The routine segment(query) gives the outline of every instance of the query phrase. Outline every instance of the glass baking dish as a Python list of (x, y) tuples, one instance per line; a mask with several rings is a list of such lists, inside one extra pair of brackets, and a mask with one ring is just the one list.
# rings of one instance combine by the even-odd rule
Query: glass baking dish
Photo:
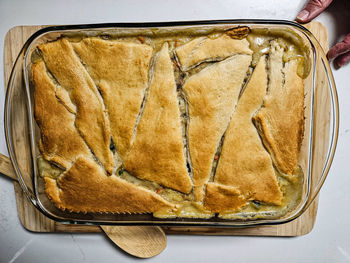
[[(293, 22), (287, 21), (257, 20), (221, 20), (214, 21), (169, 22), (161, 23), (123, 23), (53, 26), (42, 29), (33, 34), (24, 45), (16, 60), (12, 70), (7, 89), (5, 107), (5, 132), (7, 145), (10, 157), (20, 184), (26, 196), (39, 211), (51, 219), (67, 224), (117, 224), (121, 225), (130, 224), (213, 226), (227, 226), (231, 227), (286, 223), (298, 217), (305, 212), (317, 195), (325, 180), (331, 165), (335, 152), (338, 137), (339, 119), (339, 110), (337, 94), (333, 77), (326, 57), (320, 45), (311, 32), (302, 26)], [(178, 218), (161, 219), (148, 214), (75, 213), (62, 211), (53, 205), (44, 192), (43, 179), (39, 176), (36, 158), (40, 153), (38, 147), (40, 132), (35, 121), (33, 111), (33, 89), (30, 79), (30, 70), (32, 54), (38, 45), (57, 38), (63, 35), (70, 36), (91, 36), (110, 37), (126, 34), (172, 34), (176, 32), (199, 32), (204, 33), (231, 28), (239, 26), (247, 26), (253, 29), (265, 29), (292, 32), (302, 38), (310, 57), (310, 74), (304, 79), (305, 91), (305, 132), (299, 159), (299, 164), (303, 170), (304, 174), (302, 197), (297, 207), (280, 218), (240, 219), (227, 220), (216, 217), (208, 219)], [(329, 114), (322, 115), (320, 109), (326, 106), (330, 108)], [(327, 141), (320, 141), (321, 133)], [(326, 158), (320, 159), (323, 154)]]

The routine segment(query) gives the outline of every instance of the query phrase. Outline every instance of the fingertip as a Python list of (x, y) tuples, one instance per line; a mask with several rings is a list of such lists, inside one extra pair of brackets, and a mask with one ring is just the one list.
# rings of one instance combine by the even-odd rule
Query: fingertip
[(310, 14), (308, 10), (305, 9), (300, 12), (299, 13), (296, 18), (296, 22), (297, 21), (301, 23), (305, 23), (310, 21), (309, 17), (309, 13)]
[(343, 54), (350, 52), (350, 41), (349, 41), (345, 38), (344, 40), (340, 42), (335, 45), (328, 51), (327, 56), (328, 59), (331, 60)]
[(332, 50), (329, 50), (327, 54), (326, 55), (327, 59), (329, 60), (333, 60), (334, 58), (334, 56)]
[(299, 22), (304, 23), (309, 22), (316, 17), (321, 13), (329, 6), (332, 1), (333, 0), (309, 0), (308, 2), (301, 12), (297, 15), (296, 20)]
[(334, 65), (336, 69), (340, 69), (339, 68), (344, 66), (348, 64), (350, 61), (350, 51), (337, 57), (334, 61)]
[(337, 70), (342, 66), (339, 66), (339, 65), (335, 60), (333, 63), (335, 69)]

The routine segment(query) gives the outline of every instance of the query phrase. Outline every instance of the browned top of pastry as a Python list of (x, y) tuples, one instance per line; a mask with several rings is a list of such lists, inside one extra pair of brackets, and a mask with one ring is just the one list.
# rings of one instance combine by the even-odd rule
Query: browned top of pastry
[(48, 177), (45, 177), (46, 192), (50, 198), (59, 208), (77, 212), (102, 212), (125, 213), (148, 213), (163, 210), (168, 210), (175, 209), (175, 206), (166, 201), (158, 195), (146, 189), (134, 185), (121, 179), (114, 175), (108, 177), (103, 170), (96, 162), (89, 158), (79, 157), (70, 169), (61, 175), (57, 181)]
[(224, 34), (216, 38), (211, 38), (205, 37), (197, 38), (179, 47), (175, 50), (177, 58), (179, 61), (182, 69), (185, 71), (203, 62), (224, 60), (224, 59), (237, 54), (246, 54), (251, 56), (252, 52), (249, 48), (249, 43), (245, 38), (240, 40), (231, 38), (229, 35)]
[(83, 62), (90, 75), (101, 92), (109, 117), (112, 137), (118, 153), (123, 159), (130, 147), (134, 128), (148, 82), (149, 69), (152, 53), (152, 48), (147, 45), (140, 44), (122, 41), (109, 41), (96, 38), (86, 38), (81, 41), (72, 44), (75, 51)]
[[(38, 46), (42, 55), (32, 67), (35, 105), (34, 112), (41, 133), (40, 148), (46, 176), (44, 180), (47, 195), (59, 209), (77, 212), (152, 213), (159, 217), (166, 216), (209, 217), (217, 213), (226, 218), (239, 211), (246, 211), (253, 200), (261, 202), (261, 206), (274, 207), (279, 211), (286, 208), (287, 190), (278, 184), (279, 173), (294, 174), (297, 166), (304, 126), (304, 89), (302, 79), (297, 76), (298, 60), (289, 56), (286, 62), (285, 52), (277, 41), (264, 42), (264, 47), (270, 45), (269, 58), (261, 57), (254, 70), (251, 66), (253, 53), (243, 32), (236, 40), (224, 33), (194, 38), (178, 48), (176, 44), (189, 40), (187, 36), (159, 38), (155, 36), (143, 36), (143, 44), (137, 43), (137, 37), (127, 36), (117, 40), (106, 40), (96, 37), (87, 37), (80, 40), (64, 38)], [(66, 169), (53, 169), (44, 159)], [(254, 51), (253, 66), (260, 55)], [(117, 164), (124, 170), (121, 176)]]
[(59, 89), (47, 73), (45, 65), (41, 60), (32, 66), (32, 74), (35, 87), (34, 98), (34, 114), (41, 131), (40, 149), (44, 158), (57, 164), (67, 169), (72, 165), (77, 156), (82, 155), (91, 156), (91, 153), (84, 141), (79, 134), (74, 125), (75, 119), (75, 115), (67, 110), (63, 103), (58, 100), (56, 91)]
[(172, 63), (169, 56), (168, 45), (165, 43), (156, 58), (153, 72), (145, 107), (138, 125), (135, 140), (129, 152), (124, 161), (124, 166), (127, 171), (140, 178), (156, 182), (162, 185), (179, 191), (185, 193), (189, 193), (192, 187), (192, 183), (187, 171), (183, 141), (179, 107)]
[(272, 42), (271, 51), (269, 59), (269, 67), (270, 85), (268, 93), (264, 101), (264, 105), (254, 118), (255, 123), (263, 140), (265, 146), (271, 154), (274, 164), (280, 172), (290, 175), (295, 171), (298, 163), (298, 157), (304, 133), (304, 89), (303, 80), (297, 74), (298, 60), (287, 61), (283, 68), (283, 49), (279, 46), (277, 42)]
[[(75, 53), (70, 43), (67, 39), (63, 38), (62, 39), (38, 46), (42, 53), (46, 66), (60, 86), (66, 90), (72, 103), (76, 106), (75, 125), (81, 135), (93, 152), (109, 173), (112, 173), (114, 165), (113, 153), (110, 150), (110, 129), (109, 122), (103, 102), (93, 81)], [(60, 127), (64, 127), (66, 123), (62, 122)]]
[(204, 207), (210, 211), (217, 213), (221, 213), (224, 212), (228, 213), (230, 212), (234, 212), (242, 208), (248, 202), (244, 195), (242, 195), (238, 188), (232, 186), (222, 185), (215, 183), (211, 182), (206, 185), (206, 189), (204, 201)]
[(198, 73), (188, 78), (183, 87), (186, 94), (189, 107), (189, 121), (188, 136), (191, 161), (193, 169), (194, 192), (197, 201), (201, 201), (203, 197), (203, 188), (210, 175), (214, 156), (222, 136), (228, 125), (239, 95), (243, 82), (251, 60), (251, 55), (237, 55), (209, 66)]
[(267, 90), (267, 76), (265, 70), (265, 56), (261, 58), (252, 75), (251, 78), (238, 102), (236, 109), (231, 119), (230, 124), (225, 134), (222, 150), (215, 176), (215, 182), (236, 187), (247, 200), (257, 200), (268, 203), (281, 204), (282, 194), (278, 185), (277, 180), (270, 156), (264, 147), (257, 131), (252, 122), (252, 116), (261, 106)]

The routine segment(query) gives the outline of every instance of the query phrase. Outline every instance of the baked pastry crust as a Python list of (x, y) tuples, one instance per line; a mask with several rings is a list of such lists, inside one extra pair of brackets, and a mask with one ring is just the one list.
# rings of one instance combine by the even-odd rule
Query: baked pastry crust
[[(253, 118), (255, 124), (262, 138), (264, 145), (270, 153), (276, 167), (279, 171), (291, 176), (297, 167), (298, 161), (298, 155), (300, 150), (304, 132), (304, 91), (303, 80), (297, 74), (298, 60), (293, 60), (286, 62), (283, 68), (283, 50), (275, 40), (271, 45), (271, 52), (269, 60), (269, 73), (270, 81), (269, 90), (264, 102), (263, 106)], [(283, 75), (280, 73), (283, 72), (285, 78), (283, 81)]]
[(188, 102), (189, 110), (189, 119), (188, 136), (190, 155), (193, 171), (194, 192), (196, 201), (201, 201), (203, 197), (204, 184), (208, 179), (210, 175), (212, 167), (213, 159), (222, 136), (227, 127), (237, 101), (247, 71), (251, 61), (251, 55), (237, 55), (209, 66), (198, 73), (188, 78), (183, 87)]
[(169, 54), (168, 45), (166, 42), (163, 46), (155, 59), (153, 73), (144, 110), (137, 128), (135, 140), (124, 161), (123, 167), (132, 174), (140, 178), (156, 182), (162, 185), (179, 191), (185, 193), (189, 193), (192, 188), (192, 183), (187, 170), (185, 156), (181, 126), (180, 114), (176, 89), (173, 66)]
[(131, 145), (131, 141), (135, 125), (145, 93), (148, 82), (148, 73), (153, 50), (150, 46), (136, 43), (121, 41), (108, 41), (97, 38), (86, 38), (81, 41), (76, 43), (72, 43), (73, 48), (85, 65), (88, 72), (101, 92), (108, 114), (110, 122), (112, 138), (116, 146), (117, 152), (122, 159), (124, 158)]
[(162, 198), (158, 195), (146, 189), (134, 185), (121, 179), (114, 175), (108, 177), (104, 171), (94, 160), (83, 157), (78, 157), (73, 166), (59, 177), (57, 181), (48, 177), (44, 177), (45, 181), (45, 186), (46, 192), (50, 199), (55, 203), (57, 207), (74, 212), (102, 212), (125, 213), (148, 213), (163, 210), (172, 210), (176, 207)]
[[(299, 54), (291, 54), (292, 47), (277, 36), (275, 41), (263, 39), (262, 49), (270, 46), (269, 58), (262, 57), (256, 61), (261, 54), (260, 45), (254, 42), (254, 35), (247, 42), (246, 35), (250, 32), (248, 27), (241, 32), (231, 32), (234, 39), (227, 35), (229, 31), (192, 39), (187, 35), (161, 36), (148, 34), (139, 37), (127, 35), (116, 40), (107, 40), (97, 37), (87, 37), (80, 40), (64, 38), (39, 46), (42, 56), (36, 59), (32, 67), (35, 103), (34, 107), (35, 117), (41, 131), (40, 150), (43, 157), (38, 157), (38, 168), (45, 181), (45, 190), (48, 196), (59, 209), (77, 212), (135, 213), (153, 213), (157, 217), (177, 217), (208, 218), (218, 213), (221, 218), (243, 218), (244, 213), (255, 211), (258, 218), (265, 213), (281, 215), (298, 201), (302, 176), (297, 166), (304, 125), (304, 99), (303, 80), (297, 76)], [(290, 60), (283, 63), (287, 51)], [(294, 175), (291, 180), (281, 173)], [(51, 166), (47, 161), (57, 164), (59, 168)], [(250, 50), (249, 42), (254, 51)]]
[[(34, 97), (35, 101), (34, 106), (34, 114), (41, 131), (40, 150), (45, 159), (55, 163), (66, 169), (70, 167), (76, 158), (76, 156), (83, 155), (88, 156), (92, 155), (89, 149), (77, 131), (74, 125), (75, 115), (67, 110), (67, 108), (57, 99), (56, 95), (57, 87), (47, 73), (45, 65), (42, 61), (40, 61), (32, 65), (32, 74), (35, 87)], [(59, 129), (56, 127), (62, 127)]]
[(241, 209), (245, 205), (247, 204), (247, 200), (245, 196), (241, 194), (238, 188), (231, 186), (210, 182), (206, 186), (206, 192), (204, 200), (204, 207), (212, 212), (218, 213), (227, 212), (225, 213), (235, 212)]
[(253, 51), (249, 49), (249, 43), (245, 38), (241, 40), (231, 38), (229, 35), (223, 34), (222, 36), (215, 38), (211, 38), (205, 37), (197, 38), (179, 47), (175, 51), (176, 55), (179, 62), (183, 71), (186, 71), (192, 68), (201, 63), (211, 61), (217, 61), (222, 60), (231, 56), (238, 54), (242, 54), (251, 55)]
[[(56, 41), (45, 44), (39, 46), (40, 51), (42, 52), (43, 58), (48, 69), (52, 74), (60, 86), (68, 92), (71, 102), (76, 106), (75, 125), (82, 137), (105, 168), (108, 173), (112, 174), (114, 163), (113, 155), (110, 149), (110, 129), (109, 122), (103, 102), (93, 81), (79, 60), (70, 43), (67, 39), (63, 38)], [(63, 122), (59, 127), (64, 126)]]
[[(265, 70), (265, 57), (262, 56), (259, 61), (244, 91), (239, 100), (225, 135), (221, 154), (216, 171), (215, 178), (215, 182), (225, 185), (233, 186), (248, 200), (255, 200), (280, 205), (282, 200), (282, 194), (280, 190), (270, 156), (264, 148), (256, 129), (251, 120), (253, 115), (261, 106), (267, 90), (267, 76)], [(232, 199), (226, 201), (228, 204), (230, 200), (235, 204), (235, 196), (227, 197)], [(241, 198), (241, 196), (237, 196), (236, 198)]]

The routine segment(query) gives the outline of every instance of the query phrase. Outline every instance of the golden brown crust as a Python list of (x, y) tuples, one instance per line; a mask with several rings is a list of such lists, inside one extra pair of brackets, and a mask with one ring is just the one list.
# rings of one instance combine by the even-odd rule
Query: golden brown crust
[(110, 123), (112, 137), (117, 149), (118, 153), (123, 159), (130, 147), (134, 126), (140, 109), (144, 94), (148, 81), (148, 74), (152, 51), (150, 46), (128, 42), (114, 41), (108, 41), (97, 38), (86, 38), (79, 42), (72, 44), (74, 49), (84, 63), (88, 72), (102, 93), (102, 96), (108, 112)]
[[(271, 154), (274, 164), (280, 172), (290, 175), (294, 172), (297, 167), (298, 161), (298, 156), (300, 149), (304, 131), (304, 91), (303, 80), (297, 74), (298, 60), (293, 60), (286, 63), (284, 69), (282, 59), (283, 51), (276, 42), (272, 42), (269, 70), (270, 82), (269, 92), (264, 101), (264, 105), (254, 117), (253, 120), (263, 140), (265, 146)], [(285, 76), (285, 82), (283, 85), (282, 71)]]
[(189, 60), (191, 55), (206, 38), (204, 37), (198, 37), (180, 46), (175, 49), (175, 54), (178, 61), (182, 70), (186, 70), (191, 67), (190, 63), (191, 64)]
[(45, 177), (46, 189), (47, 194), (57, 207), (71, 211), (78, 212), (102, 212), (125, 213), (147, 213), (170, 209), (175, 209), (175, 206), (166, 201), (156, 194), (150, 191), (134, 185), (121, 179), (116, 176), (107, 176), (101, 167), (91, 159), (79, 157), (70, 169), (58, 178), (57, 182), (51, 178)]
[[(275, 165), (279, 171), (288, 174), (295, 172), (303, 134), (304, 122), (304, 99), (303, 80), (297, 76), (298, 59), (283, 63), (282, 58), (284, 52), (277, 41), (270, 41), (271, 47), (268, 66), (268, 83), (264, 56), (260, 59), (244, 91), (241, 89), (252, 59), (252, 52), (246, 39), (232, 39), (227, 32), (216, 38), (199, 37), (175, 49), (175, 54), (182, 71), (187, 71), (204, 62), (217, 61), (210, 64), (206, 63), (189, 72), (174, 71), (166, 42), (151, 63), (153, 48), (145, 44), (88, 37), (76, 42), (70, 42), (65, 38), (39, 46), (43, 58), (31, 66), (34, 84), (35, 116), (41, 131), (40, 150), (45, 159), (67, 169), (60, 175), (44, 177), (46, 194), (59, 209), (77, 212), (140, 213), (156, 213), (155, 216), (184, 216), (204, 212), (219, 213), (224, 217), (236, 212), (254, 200), (282, 207), (283, 197), (277, 181)], [(179, 102), (174, 74), (180, 76), (178, 84), (182, 86), (188, 121), (182, 119)], [(116, 169), (110, 145), (111, 137), (116, 145), (116, 158), (126, 171), (121, 177), (112, 173)], [(225, 132), (225, 137), (219, 155), (215, 154)], [(160, 43), (146, 38), (142, 43), (151, 41), (158, 50)], [(187, 169), (187, 161), (191, 165), (192, 179)], [(213, 167), (213, 160), (218, 158), (217, 166)], [(186, 146), (191, 157), (187, 160)], [(145, 103), (141, 109), (143, 98)]]
[(231, 119), (230, 124), (226, 132), (220, 157), (215, 176), (215, 182), (237, 188), (246, 199), (257, 200), (267, 203), (272, 203), (277, 205), (281, 205), (282, 195), (278, 185), (277, 180), (270, 156), (264, 148), (256, 129), (251, 120), (253, 115), (262, 104), (267, 88), (267, 78), (265, 70), (265, 58), (262, 56), (259, 62), (237, 105), (236, 109)]
[(204, 201), (204, 207), (212, 212), (219, 213), (225, 212), (226, 213), (235, 212), (241, 209), (247, 202), (246, 198), (240, 193), (239, 189), (231, 186), (216, 184), (218, 183), (209, 183), (206, 185), (206, 189)]
[(201, 202), (203, 195), (203, 190), (204, 184), (208, 179), (210, 174), (214, 156), (219, 143), (222, 136), (227, 127), (242, 86), (243, 81), (251, 61), (251, 56), (247, 55), (237, 55), (223, 61), (216, 63), (193, 75), (186, 81), (183, 87), (186, 94), (189, 107), (189, 121), (188, 136), (191, 161), (193, 168), (194, 191), (196, 200)]
[(74, 125), (75, 115), (69, 112), (66, 108), (56, 97), (56, 86), (47, 73), (46, 68), (43, 62), (40, 61), (32, 65), (32, 74), (35, 87), (34, 96), (34, 110), (35, 118), (41, 131), (40, 150), (45, 159), (53, 162), (65, 168), (69, 168), (74, 161), (77, 155), (82, 155), (91, 156), (91, 153), (87, 146), (79, 134)]
[(57, 207), (61, 209), (66, 209), (61, 205), (60, 194), (60, 190), (57, 185), (57, 181), (54, 179), (50, 177), (45, 176), (44, 178), (45, 186), (45, 192), (46, 194), (49, 198)]
[[(65, 89), (69, 93), (71, 101), (76, 107), (76, 114), (75, 125), (81, 135), (108, 172), (112, 173), (114, 162), (113, 156), (110, 150), (110, 130), (109, 123), (104, 106), (97, 89), (91, 78), (75, 54), (71, 45), (67, 39), (63, 38), (54, 42), (41, 45), (39, 47), (43, 55), (44, 60), (48, 69), (59, 83), (61, 87)], [(63, 122), (59, 127), (65, 126)]]
[(245, 39), (240, 40), (232, 38), (225, 34), (221, 36), (216, 38), (207, 38), (205, 37), (197, 38), (179, 47), (175, 50), (177, 58), (180, 63), (182, 70), (186, 71), (187, 70), (203, 62), (208, 61), (213, 61), (222, 60), (228, 57), (232, 56), (236, 54), (246, 54), (251, 56), (252, 52), (249, 48), (249, 42)]
[(187, 170), (182, 135), (180, 115), (179, 109), (172, 63), (169, 56), (168, 45), (165, 44), (157, 56), (155, 63), (154, 70), (149, 89), (149, 93), (143, 113), (137, 129), (135, 140), (131, 148), (124, 161), (124, 168), (132, 174), (140, 178), (149, 180), (184, 193), (189, 193), (193, 187)]

